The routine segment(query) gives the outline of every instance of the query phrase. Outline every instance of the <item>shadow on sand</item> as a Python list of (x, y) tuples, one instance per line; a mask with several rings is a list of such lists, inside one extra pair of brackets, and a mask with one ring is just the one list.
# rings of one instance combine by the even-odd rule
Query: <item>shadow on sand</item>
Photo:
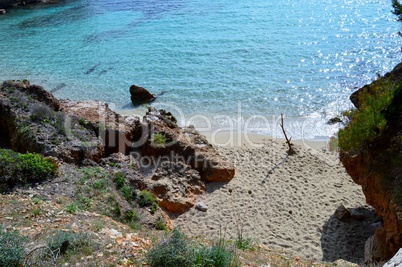
[(337, 219), (333, 214), (324, 225), (321, 240), (321, 245), (323, 253), (323, 261), (328, 261), (330, 262), (342, 259), (352, 263), (361, 264), (364, 260), (364, 247), (367, 239), (374, 234), (375, 229), (370, 225), (381, 220), (381, 218), (376, 215), (373, 209), (360, 207), (358, 208), (354, 208), (354, 210), (364, 215), (364, 219), (360, 220), (352, 217), (347, 218), (341, 221)]

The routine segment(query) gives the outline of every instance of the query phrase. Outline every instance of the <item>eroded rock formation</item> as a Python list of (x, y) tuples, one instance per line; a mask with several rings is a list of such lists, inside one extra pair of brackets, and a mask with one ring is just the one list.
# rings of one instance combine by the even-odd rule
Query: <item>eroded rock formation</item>
[[(211, 144), (209, 144), (205, 137), (199, 134), (194, 127), (189, 127), (182, 129), (178, 126), (176, 120), (171, 113), (161, 110), (157, 110), (151, 107), (144, 117), (143, 121), (148, 126), (148, 141), (142, 147), (142, 154), (150, 156), (163, 155), (169, 158), (173, 157), (182, 161), (189, 165), (200, 173), (202, 179), (206, 182), (228, 182), (234, 177), (235, 169), (233, 165), (223, 160)], [(153, 135), (158, 135), (163, 136), (166, 140), (162, 144), (155, 142)]]
[[(0, 85), (0, 147), (7, 147), (19, 152), (36, 152), (71, 164), (94, 166), (100, 164), (107, 167), (108, 162), (112, 165), (130, 166), (132, 162), (135, 169), (126, 169), (125, 173), (135, 189), (152, 191), (159, 199), (159, 205), (170, 212), (181, 213), (194, 206), (197, 195), (205, 193), (205, 182), (229, 182), (234, 176), (234, 166), (222, 159), (212, 145), (192, 127), (181, 129), (172, 114), (163, 110), (150, 109), (141, 122), (139, 118), (131, 116), (122, 116), (114, 112), (103, 101), (81, 101), (59, 100), (40, 86), (32, 85), (27, 81), (7, 81)], [(158, 134), (161, 140), (155, 140)]]
[[(340, 158), (348, 173), (357, 184), (361, 185), (366, 198), (367, 203), (374, 207), (377, 214), (383, 217), (383, 227), (378, 229), (375, 235), (366, 243), (366, 261), (383, 261), (388, 259), (394, 255), (402, 246), (402, 154), (402, 90), (397, 89), (393, 101), (383, 112), (387, 121), (387, 125), (384, 131), (372, 141), (365, 141), (358, 150), (346, 151), (341, 151)], [(402, 80), (402, 64), (399, 64), (392, 72), (387, 74), (386, 77), (400, 84)], [(369, 84), (351, 95), (351, 99), (357, 108), (359, 108), (359, 95), (363, 92), (370, 92), (370, 85)]]
[(158, 168), (152, 177), (151, 189), (161, 200), (159, 202), (159, 206), (164, 208), (169, 211), (175, 213), (183, 213), (195, 205), (197, 195), (204, 193), (206, 189), (205, 184), (201, 179), (199, 173), (195, 170), (181, 162), (177, 162), (177, 163), (166, 161)]
[(105, 156), (105, 149), (95, 130), (87, 125), (85, 121), (75, 116), (66, 116), (66, 114), (60, 111), (60, 102), (44, 89), (39, 86), (32, 85), (27, 81), (19, 82), (9, 81), (3, 83), (0, 87), (0, 137), (5, 147), (9, 147), (18, 152), (33, 152), (40, 153), (46, 156), (51, 156), (59, 158), (67, 162), (81, 164), (85, 158), (96, 162), (100, 159)]

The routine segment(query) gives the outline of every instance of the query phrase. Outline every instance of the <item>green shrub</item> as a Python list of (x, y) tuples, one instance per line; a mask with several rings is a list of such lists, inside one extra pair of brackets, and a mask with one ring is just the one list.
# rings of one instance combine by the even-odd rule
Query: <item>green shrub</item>
[(92, 199), (89, 198), (81, 194), (80, 193), (77, 197), (78, 201), (78, 207), (82, 210), (90, 210), (92, 206)]
[(44, 158), (40, 155), (31, 153), (25, 154), (19, 154), (18, 158), (19, 160), (19, 166), (24, 174), (36, 177), (36, 180), (41, 180), (50, 178), (56, 175), (57, 167), (53, 161), (48, 158)]
[(122, 195), (126, 200), (130, 202), (131, 201), (136, 199), (136, 194), (134, 190), (129, 186), (127, 185), (123, 185), (125, 186), (121, 187), (120, 191)]
[(78, 208), (78, 204), (76, 202), (72, 202), (66, 206), (66, 211), (72, 214), (75, 214), (77, 212)]
[(156, 199), (152, 193), (146, 190), (142, 190), (144, 191), (141, 191), (138, 197), (138, 202), (141, 207), (150, 207), (150, 210), (152, 214), (155, 213), (158, 207), (158, 203)]
[(140, 229), (141, 227), (141, 222), (140, 224), (141, 217), (139, 213), (138, 213), (134, 210), (127, 210), (125, 214), (125, 218), (127, 222), (127, 224), (131, 229), (136, 230)]
[(155, 229), (157, 230), (161, 230), (166, 231), (168, 230), (161, 217), (159, 217), (158, 220), (155, 225)]
[(41, 198), (34, 197), (33, 199), (32, 199), (34, 204), (37, 205), (37, 204), (41, 204), (45, 201)]
[(40, 181), (55, 177), (57, 173), (57, 164), (49, 158), (45, 158), (39, 154), (29, 153), (23, 154), (15, 152), (11, 150), (4, 149), (0, 149), (0, 177), (3, 176), (8, 177), (8, 182), (13, 185), (16, 184), (24, 184), (28, 182)]
[(144, 190), (140, 192), (139, 197), (139, 202), (140, 206), (151, 206), (156, 200), (152, 193), (146, 190)]
[(82, 168), (83, 175), (82, 179), (85, 181), (86, 181), (93, 178), (100, 179), (104, 179), (107, 177), (108, 173), (100, 167), (84, 167), (86, 168)]
[(136, 222), (140, 220), (140, 215), (134, 210), (130, 210), (126, 211), (126, 220), (129, 222)]
[(241, 266), (234, 252), (229, 249), (226, 243), (223, 239), (220, 239), (215, 243), (209, 246), (195, 244), (176, 228), (171, 233), (167, 233), (162, 239), (162, 241), (154, 246), (146, 255), (146, 262), (151, 267), (229, 267)]
[(250, 249), (252, 249), (252, 245), (253, 241), (251, 238), (245, 238), (241, 235), (236, 238), (235, 243), (236, 247), (244, 251)]
[(89, 234), (85, 233), (75, 233), (72, 231), (57, 231), (47, 239), (47, 245), (54, 255), (67, 254), (89, 255), (101, 247), (94, 240), (93, 236)]
[(162, 133), (155, 133), (151, 135), (150, 141), (152, 146), (159, 147), (165, 147), (167, 140), (166, 136)]
[(0, 224), (0, 267), (17, 267), (22, 266), (24, 259), (25, 255), (23, 246), (27, 239), (19, 234), (19, 232), (15, 231), (4, 231), (2, 226)]
[(363, 141), (372, 141), (374, 138), (382, 133), (386, 127), (387, 123), (384, 113), (384, 111), (391, 103), (393, 99), (395, 91), (398, 87), (396, 83), (391, 81), (391, 78), (381, 78), (370, 85), (370, 87), (365, 89), (359, 93), (359, 109), (353, 109), (345, 114), (348, 119), (350, 119), (348, 123), (344, 129), (340, 129), (338, 133), (339, 143), (339, 147), (343, 150), (351, 150), (358, 149)]
[(94, 189), (101, 190), (105, 189), (106, 187), (106, 181), (103, 177), (102, 179), (95, 181), (93, 184)]
[(183, 233), (181, 233), (176, 227), (170, 234), (166, 234), (163, 238), (161, 242), (153, 247), (146, 255), (146, 260), (147, 264), (151, 267), (181, 267), (192, 266), (192, 249), (189, 241)]
[(199, 248), (195, 249), (193, 257), (194, 261), (193, 266), (202, 267), (229, 267), (240, 266), (237, 258), (234, 252), (228, 249), (228, 247), (226, 243), (223, 239), (219, 239), (218, 241), (211, 246), (199, 246)]
[(121, 172), (118, 172), (114, 174), (114, 176), (113, 180), (115, 184), (117, 189), (119, 189), (123, 187), (125, 185), (126, 181), (126, 174), (125, 174)]
[(33, 210), (33, 214), (35, 217), (40, 216), (41, 212), (41, 208), (39, 207)]

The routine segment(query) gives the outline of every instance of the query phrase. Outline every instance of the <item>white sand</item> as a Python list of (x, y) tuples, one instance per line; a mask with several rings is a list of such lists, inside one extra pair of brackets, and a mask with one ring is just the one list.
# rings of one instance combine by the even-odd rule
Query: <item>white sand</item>
[(226, 135), (207, 137), (215, 144), (226, 145), (216, 147), (222, 155), (236, 165), (236, 177), (229, 183), (211, 183), (207, 185), (207, 193), (198, 197), (198, 201), (203, 201), (208, 207), (208, 212), (201, 212), (194, 208), (184, 214), (172, 219), (173, 226), (177, 226), (192, 236), (202, 236), (208, 238), (218, 238), (221, 231), (226, 233), (226, 238), (235, 239), (241, 229), (244, 237), (249, 237), (271, 248), (289, 250), (300, 256), (320, 260), (334, 260), (340, 258), (356, 262), (361, 259), (364, 242), (361, 237), (364, 225), (360, 222), (347, 227), (331, 215), (341, 203), (350, 209), (365, 205), (365, 199), (360, 186), (353, 183), (340, 163), (336, 153), (325, 151), (326, 144), (313, 142), (307, 143), (298, 140), (297, 154), (287, 157), (285, 145), (282, 140), (273, 140), (263, 136), (251, 135), (251, 142), (246, 142), (244, 135), (230, 138)]

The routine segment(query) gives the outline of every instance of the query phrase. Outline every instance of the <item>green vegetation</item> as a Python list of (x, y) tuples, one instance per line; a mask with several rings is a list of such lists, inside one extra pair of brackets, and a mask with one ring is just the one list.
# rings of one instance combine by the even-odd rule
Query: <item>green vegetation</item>
[(33, 211), (33, 215), (36, 217), (40, 215), (41, 214), (41, 210), (39, 206), (37, 209), (36, 207)]
[[(133, 209), (139, 206), (136, 203), (137, 196), (136, 191), (127, 183), (127, 175), (122, 172), (116, 172), (112, 174), (108, 171), (98, 166), (96, 167), (89, 167), (81, 168), (82, 176), (78, 176), (79, 178), (75, 183), (77, 188), (73, 203), (71, 201), (66, 207), (66, 211), (74, 214), (79, 210), (88, 210), (96, 212), (112, 218), (128, 225), (133, 229), (141, 229), (140, 217), (138, 213)], [(125, 201), (129, 202), (126, 204), (123, 202)], [(113, 166), (119, 165), (118, 163)]]
[(72, 214), (75, 214), (77, 212), (78, 208), (78, 204), (76, 202), (72, 202), (66, 206), (66, 211)]
[(47, 105), (32, 105), (30, 119), (35, 122), (42, 122), (51, 123), (51, 121), (55, 116), (55, 115), (54, 111), (50, 109)]
[(85, 181), (86, 181), (92, 178), (99, 179), (103, 179), (107, 177), (108, 176), (108, 172), (104, 170), (100, 167), (85, 167), (87, 168), (82, 168), (83, 175), (82, 179)]
[(238, 235), (235, 241), (235, 246), (240, 249), (244, 251), (250, 249), (251, 250), (253, 249), (252, 245), (253, 241), (251, 238), (245, 238), (241, 235)]
[(126, 176), (125, 174), (121, 172), (118, 172), (114, 174), (114, 176), (113, 180), (115, 184), (117, 189), (123, 188), (122, 187), (125, 185), (126, 181), (125, 183)]
[(93, 184), (93, 188), (97, 190), (102, 190), (106, 189), (106, 182), (105, 178), (101, 178), (101, 179), (94, 182)]
[(120, 190), (120, 192), (124, 199), (125, 199), (129, 202), (130, 202), (136, 199), (136, 193), (130, 186), (126, 185), (124, 185)]
[(398, 21), (402, 21), (402, 6), (398, 0), (392, 0), (393, 13), (398, 17), (397, 19)]
[(241, 266), (239, 261), (236, 256), (234, 252), (229, 249), (224, 239), (219, 239), (218, 241), (210, 246), (200, 245), (198, 249), (195, 250), (194, 261), (194, 266), (201, 267), (208, 267), (212, 266), (221, 267), (237, 266)]
[(141, 220), (140, 214), (139, 214), (134, 210), (129, 210), (127, 211), (126, 211), (125, 215), (127, 223), (130, 227), (132, 229), (136, 230), (141, 228), (140, 220)]
[(141, 207), (150, 207), (150, 210), (153, 215), (156, 211), (158, 207), (158, 203), (156, 199), (152, 193), (146, 190), (144, 190), (140, 192), (138, 202)]
[(32, 199), (34, 204), (37, 205), (37, 204), (41, 204), (45, 201), (44, 200), (40, 198), (35, 197)]
[(126, 211), (126, 217), (127, 221), (131, 222), (134, 221), (139, 221), (140, 219), (140, 215), (134, 210), (130, 210)]
[(215, 243), (210, 246), (196, 244), (190, 240), (176, 228), (170, 233), (165, 235), (160, 243), (156, 244), (146, 255), (146, 262), (151, 267), (211, 267), (209, 266), (221, 267), (240, 266), (239, 262), (234, 252), (230, 250), (224, 240), (220, 239)]
[(57, 173), (57, 166), (55, 162), (38, 154), (30, 153), (23, 154), (15, 152), (11, 150), (4, 149), (0, 149), (0, 176), (6, 177), (5, 181), (8, 180), (9, 184), (24, 184), (28, 182), (37, 181), (42, 181), (51, 178), (55, 177)]
[(339, 143), (339, 147), (343, 150), (354, 150), (359, 148), (364, 141), (372, 141), (386, 129), (387, 123), (384, 112), (391, 103), (398, 85), (389, 78), (383, 78), (379, 79), (371, 84), (369, 88), (364, 89), (364, 91), (361, 91), (358, 97), (359, 101), (359, 109), (353, 109), (342, 114), (348, 119), (348, 123), (344, 129), (340, 129), (338, 133)]
[(330, 151), (337, 151), (339, 146), (339, 142), (337, 137), (333, 136), (332, 137), (331, 136), (328, 144), (328, 147)]
[(158, 220), (155, 225), (155, 229), (158, 230), (166, 231), (168, 230), (161, 217), (159, 217)]
[(101, 248), (100, 244), (96, 243), (92, 235), (85, 233), (75, 233), (72, 231), (62, 231), (60, 230), (47, 237), (46, 241), (46, 245), (41, 248), (43, 249), (36, 251), (39, 253), (32, 253), (27, 260), (32, 264), (28, 266), (61, 266), (61, 264), (66, 262), (70, 263), (79, 260), (84, 256), (90, 255)]
[(5, 231), (2, 225), (0, 225), (0, 267), (17, 267), (22, 266), (23, 261), (25, 256), (24, 249), (24, 243), (26, 242), (26, 238), (20, 235), (18, 231)]
[(92, 200), (86, 196), (81, 194), (79, 194), (77, 195), (78, 203), (78, 208), (82, 210), (90, 210), (92, 206)]
[(157, 133), (159, 132), (152, 134), (151, 138), (150, 139), (151, 145), (157, 147), (165, 147), (166, 141), (167, 143), (167, 140), (166, 136), (162, 133)]
[(113, 180), (117, 189), (119, 189), (120, 192), (124, 199), (125, 199), (129, 202), (130, 202), (136, 199), (136, 193), (126, 182), (126, 174), (125, 174), (121, 172), (118, 172), (114, 174)]
[(61, 251), (61, 254), (68, 252), (88, 254), (94, 251), (97, 247), (96, 243), (93, 242), (93, 238), (90, 234), (84, 233), (75, 233), (72, 231), (63, 231), (59, 230), (61, 231), (56, 231), (53, 235), (49, 236), (47, 240), (47, 245), (52, 251), (56, 251), (62, 249), (62, 245), (67, 241), (69, 242), (64, 251)]

